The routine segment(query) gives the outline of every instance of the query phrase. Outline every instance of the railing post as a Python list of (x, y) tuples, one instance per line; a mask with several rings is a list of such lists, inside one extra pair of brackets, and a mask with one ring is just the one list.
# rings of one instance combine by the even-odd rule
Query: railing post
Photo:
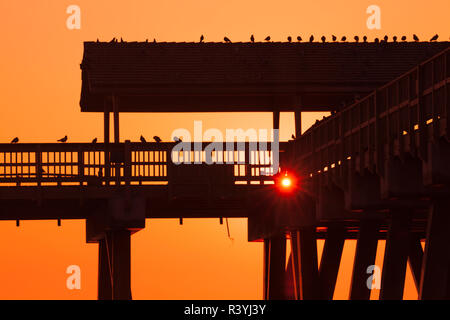
[(41, 151), (41, 147), (39, 144), (35, 152), (35, 162), (36, 160), (35, 166), (37, 182), (37, 184), (40, 188), (41, 184), (42, 176), (42, 166)]
[(80, 145), (78, 152), (78, 173), (80, 186), (82, 186), (84, 181), (84, 153), (81, 146)]
[(126, 140), (125, 142), (124, 155), (124, 177), (125, 183), (127, 186), (130, 185), (131, 177), (131, 151), (130, 140)]

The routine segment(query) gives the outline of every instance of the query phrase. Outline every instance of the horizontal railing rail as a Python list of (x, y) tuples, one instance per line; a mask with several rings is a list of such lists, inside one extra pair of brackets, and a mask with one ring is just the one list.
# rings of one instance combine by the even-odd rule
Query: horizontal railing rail
[(339, 166), (346, 161), (357, 155), (362, 157), (359, 162), (360, 167), (368, 164), (380, 173), (384, 171), (382, 158), (394, 154), (399, 147), (412, 153), (426, 160), (427, 154), (427, 141), (445, 136), (450, 139), (450, 48), (449, 48), (385, 85), (353, 104), (315, 124), (294, 142), (294, 156), (298, 165), (302, 168), (305, 174), (312, 176)]

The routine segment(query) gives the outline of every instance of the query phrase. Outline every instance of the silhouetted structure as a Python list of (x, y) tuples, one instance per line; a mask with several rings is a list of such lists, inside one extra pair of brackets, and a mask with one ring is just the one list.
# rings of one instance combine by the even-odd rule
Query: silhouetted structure
[[(381, 299), (402, 299), (406, 262), (410, 262), (421, 299), (447, 299), (450, 291), (450, 256), (447, 249), (450, 220), (448, 210), (450, 150), (448, 144), (449, 133), (450, 51), (448, 42), (419, 43), (137, 43), (114, 41), (110, 43), (86, 42), (82, 65), (81, 111), (104, 113), (104, 143), (0, 144), (0, 218), (7, 220), (40, 219), (86, 219), (86, 241), (99, 244), (98, 299), (131, 299), (130, 278), (130, 236), (144, 227), (146, 218), (248, 217), (248, 241), (264, 241), (264, 299), (332, 299), (345, 238), (357, 240), (350, 299), (368, 299), (370, 291), (366, 286), (367, 267), (374, 264), (378, 239), (386, 239), (386, 251), (383, 265)], [(187, 159), (188, 153), (173, 151), (174, 142), (148, 142), (141, 136), (142, 143), (120, 142), (119, 112), (162, 112), (273, 111), (273, 127), (279, 129), (280, 111), (294, 111), (296, 131), (292, 141), (280, 144), (280, 165), (300, 179), (300, 189), (289, 195), (281, 195), (274, 184), (279, 177), (261, 174), (271, 166), (272, 146), (256, 150), (248, 143), (244, 144), (243, 155), (236, 153), (224, 164), (174, 164), (171, 159)], [(301, 111), (326, 111), (334, 112), (301, 134)], [(320, 266), (317, 255), (317, 239), (326, 239)], [(114, 140), (110, 140), (110, 112), (114, 113)], [(292, 253), (286, 266), (286, 238), (291, 242)], [(177, 142), (195, 151), (193, 142)], [(203, 142), (196, 154), (201, 154), (207, 144)], [(216, 157), (225, 157), (224, 152), (217, 151)], [(425, 252), (419, 243), (425, 238)]]

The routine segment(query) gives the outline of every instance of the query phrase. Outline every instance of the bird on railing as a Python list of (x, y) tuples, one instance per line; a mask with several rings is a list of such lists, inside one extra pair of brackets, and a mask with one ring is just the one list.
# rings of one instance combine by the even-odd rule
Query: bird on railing
[(93, 139), (92, 142), (93, 144), (97, 143), (97, 137)]
[(311, 35), (309, 41), (309, 42), (313, 42), (314, 41), (314, 37), (315, 36)]
[(355, 36), (354, 37), (355, 42), (359, 42), (359, 38), (357, 35)]
[(289, 43), (292, 42), (292, 37), (290, 36), (288, 36), (287, 39)]
[(253, 43), (255, 40), (253, 33), (250, 38), (251, 42)]
[(415, 33), (413, 36), (414, 41), (417, 41), (415, 42), (419, 41), (419, 39), (417, 35)]
[(11, 142), (11, 144), (14, 144), (19, 142), (19, 138), (17, 137), (15, 137)]
[(342, 42), (346, 42), (347, 39), (346, 36), (343, 36), (341, 39)]
[(202, 43), (204, 39), (204, 37), (202, 34), (200, 38), (200, 43)]
[(393, 36), (393, 42), (397, 42), (397, 38), (398, 40), (397, 36)]
[(401, 39), (402, 41), (406, 41), (407, 39), (407, 37), (406, 36), (402, 36)]
[(143, 143), (146, 143), (147, 142), (145, 138), (141, 135), (140, 137), (140, 141)]
[(297, 36), (297, 41), (300, 42), (302, 41), (302, 37), (301, 36)]
[(387, 35), (385, 35), (383, 39), (384, 39), (384, 42), (388, 42), (388, 38), (389, 39)]
[(269, 42), (271, 38), (269, 37), (271, 36), (267, 36), (264, 40), (268, 42)]
[(182, 139), (178, 137), (174, 136), (173, 139), (175, 142), (182, 142)]
[(335, 42), (336, 42), (337, 38), (335, 35), (332, 35), (332, 41)]
[(227, 43), (231, 43), (231, 41), (228, 37), (224, 37), (224, 41)]
[(324, 44), (326, 41), (326, 37), (324, 36), (322, 36), (321, 39)]
[(56, 141), (64, 143), (66, 142), (68, 138), (66, 134), (64, 137)]
[(160, 137), (156, 136), (154, 136), (153, 139), (158, 143), (160, 143), (162, 141)]
[(439, 37), (438, 34), (435, 34), (430, 40), (430, 42), (437, 41), (438, 37)]
[(368, 38), (366, 37), (368, 36), (363, 36), (363, 42), (366, 43)]
[(291, 137), (293, 140), (296, 140), (296, 138), (294, 134), (292, 134)]

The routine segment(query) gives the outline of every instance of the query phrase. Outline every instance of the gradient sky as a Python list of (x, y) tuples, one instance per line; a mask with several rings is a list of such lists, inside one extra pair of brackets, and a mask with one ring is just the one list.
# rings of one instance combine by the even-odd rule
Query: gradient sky
[[(176, 0), (158, 1), (64, 0), (10, 1), (2, 0), (0, 4), (0, 38), (3, 46), (0, 52), (0, 142), (8, 142), (17, 135), (22, 142), (53, 142), (67, 134), (70, 142), (86, 142), (97, 136), (102, 140), (102, 114), (81, 114), (79, 106), (83, 41), (108, 41), (115, 37), (130, 41), (142, 41), (155, 38), (159, 41), (197, 41), (202, 33), (208, 41), (221, 41), (225, 35), (234, 41), (248, 41), (251, 33), (260, 41), (268, 35), (275, 41), (284, 41), (288, 35), (308, 37), (314, 33), (318, 39), (323, 34), (330, 38), (331, 34), (352, 36), (365, 34), (370, 38), (406, 34), (410, 40), (413, 33), (426, 40), (438, 32), (441, 40), (449, 40), (449, 24), (450, 0), (420, 1), (416, 0), (378, 1), (355, 0), (335, 1), (256, 1)], [(247, 222), (242, 219), (230, 219), (231, 240), (227, 238), (226, 225), (220, 225), (218, 219), (186, 220), (182, 226), (173, 220), (147, 220), (147, 228), (132, 236), (132, 291), (134, 299), (262, 299), (262, 243), (247, 243)], [(84, 221), (63, 221), (59, 228), (55, 221), (23, 221), (18, 229), (12, 221), (0, 222), (0, 299), (95, 299), (97, 290), (97, 244), (85, 244)], [(137, 140), (141, 134), (150, 137), (157, 134), (166, 141), (174, 129), (182, 127), (191, 130), (194, 120), (202, 120), (204, 128), (271, 128), (271, 114), (160, 114), (128, 114), (121, 116), (121, 139)], [(347, 299), (355, 241), (346, 241), (335, 298)], [(72, 264), (81, 266), (82, 290), (67, 290), (65, 269)], [(366, 8), (373, 3), (381, 7), (381, 30), (368, 30), (366, 26)], [(81, 9), (81, 30), (66, 29), (66, 7), (76, 3)], [(293, 131), (293, 114), (281, 114), (281, 140), (287, 140)], [(417, 298), (409, 268), (404, 298)], [(303, 114), (304, 129), (324, 114)], [(384, 243), (380, 243), (376, 264), (381, 266)], [(373, 297), (379, 295), (375, 289)]]

